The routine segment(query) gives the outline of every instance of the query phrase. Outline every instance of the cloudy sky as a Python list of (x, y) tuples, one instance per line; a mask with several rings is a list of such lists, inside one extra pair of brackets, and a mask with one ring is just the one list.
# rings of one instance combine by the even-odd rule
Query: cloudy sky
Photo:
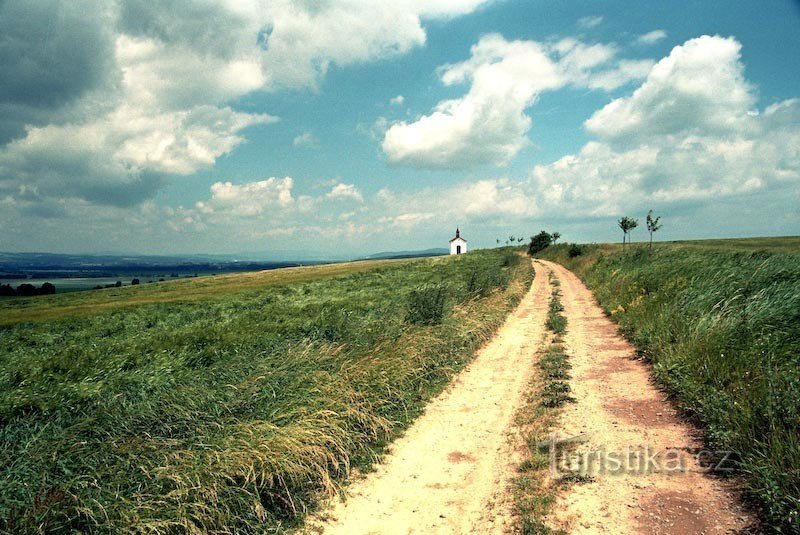
[(494, 245), (496, 238), (558, 229), (569, 242), (618, 240), (614, 219), (626, 214), (642, 219), (649, 208), (663, 215), (662, 239), (800, 234), (800, 5), (792, 0), (652, 2), (521, 0), (236, 0), (174, 1), (0, 0), (0, 251), (212, 253), (267, 252), (278, 255), (356, 255), (380, 251), (444, 246), (458, 224), (473, 247)]

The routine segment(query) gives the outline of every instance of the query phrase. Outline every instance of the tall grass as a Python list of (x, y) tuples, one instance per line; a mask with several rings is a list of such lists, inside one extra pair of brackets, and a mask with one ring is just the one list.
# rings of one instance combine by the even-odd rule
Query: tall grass
[[(59, 296), (59, 320), (11, 324), (0, 329), (0, 532), (275, 532), (297, 524), (325, 493), (332, 494), (355, 466), (369, 466), (382, 447), (418, 415), (425, 402), (470, 360), (476, 348), (493, 333), (526, 290), (532, 274), (528, 263), (500, 251), (485, 251), (462, 256), (358, 269), (335, 278), (253, 286), (248, 275), (240, 291), (230, 277), (220, 278), (224, 290), (215, 290), (213, 280), (204, 281), (200, 299), (183, 296), (181, 302), (147, 302), (113, 308), (107, 296), (98, 296), (100, 308), (86, 296), (75, 296), (82, 312), (71, 317), (69, 296)], [(438, 322), (421, 325), (407, 320), (407, 308), (412, 290), (427, 285), (443, 287), (443, 314)], [(480, 298), (468, 291), (470, 276), (476, 269), (508, 280)], [(40, 304), (36, 317), (50, 317)]]
[(737, 242), (703, 247), (701, 242), (690, 246), (668, 245), (657, 247), (651, 257), (644, 248), (622, 255), (608, 247), (588, 246), (582, 256), (571, 258), (565, 246), (552, 247), (541, 254), (574, 270), (593, 290), (602, 306), (619, 324), (623, 332), (652, 363), (656, 378), (675, 395), (681, 407), (705, 424), (707, 441), (713, 449), (735, 451), (737, 464), (750, 496), (760, 507), (763, 520), (770, 529), (800, 533), (800, 254), (779, 250), (748, 250), (734, 247)]

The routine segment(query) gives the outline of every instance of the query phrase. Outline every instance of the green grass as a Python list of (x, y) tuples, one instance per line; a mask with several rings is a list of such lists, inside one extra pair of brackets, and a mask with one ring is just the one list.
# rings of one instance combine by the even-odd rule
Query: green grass
[(524, 535), (563, 535), (564, 531), (551, 529), (544, 520), (555, 501), (558, 492), (574, 481), (565, 478), (555, 481), (548, 477), (550, 451), (541, 444), (548, 444), (547, 433), (556, 421), (559, 408), (568, 402), (574, 402), (569, 384), (571, 366), (560, 337), (566, 332), (566, 320), (560, 300), (559, 281), (550, 273), (552, 290), (547, 319), (547, 324), (550, 331), (545, 347), (538, 356), (538, 368), (540, 373), (535, 375), (522, 408), (517, 414), (516, 423), (525, 439), (526, 455), (519, 467), (520, 474), (513, 480), (512, 489), (516, 513), (520, 520), (520, 529)]
[(768, 529), (800, 533), (800, 320), (800, 240), (775, 238), (658, 244), (651, 255), (640, 245), (621, 255), (619, 246), (605, 245), (586, 246), (584, 254), (570, 259), (566, 245), (553, 246), (540, 255), (559, 262), (576, 272), (594, 292), (599, 301), (645, 358), (651, 361), (656, 379), (674, 395), (682, 408), (705, 425), (707, 442), (713, 449), (735, 451), (737, 467), (750, 496), (760, 509), (761, 516)]
[[(428, 399), (439, 391), (498, 327), (526, 291), (532, 276), (530, 264), (511, 251), (498, 250), (420, 261), (360, 263), (211, 278), (119, 290), (62, 295), (50, 300), (16, 300), (2, 303), (0, 341), (0, 532), (278, 532), (298, 524), (322, 495), (334, 493), (353, 467), (368, 468), (385, 445), (417, 416)], [(444, 285), (443, 312), (436, 322), (413, 323), (408, 317), (415, 289)], [(480, 297), (468, 288), (475, 272), (497, 283)]]

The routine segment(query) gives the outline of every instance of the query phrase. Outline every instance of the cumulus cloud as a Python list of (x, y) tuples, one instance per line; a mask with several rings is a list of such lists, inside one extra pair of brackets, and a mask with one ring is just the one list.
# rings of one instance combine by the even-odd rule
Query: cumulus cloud
[(637, 37), (636, 42), (642, 45), (648, 45), (653, 44), (662, 40), (666, 38), (667, 34), (664, 30), (659, 29), (648, 32)]
[(359, 202), (363, 202), (363, 196), (354, 184), (337, 183), (327, 195), (328, 198), (333, 199), (351, 199)]
[(625, 141), (632, 141), (657, 135), (677, 134), (684, 132), (726, 133), (739, 130), (747, 124), (748, 113), (755, 104), (755, 93), (744, 77), (744, 67), (740, 60), (741, 44), (733, 38), (702, 36), (674, 48), (669, 56), (658, 62), (649, 73), (644, 83), (632, 95), (614, 100), (593, 115), (585, 124), (588, 131), (604, 138)]
[(208, 203), (199, 202), (196, 207), (202, 212), (227, 212), (242, 216), (261, 214), (266, 210), (276, 207), (285, 208), (290, 206), (294, 201), (292, 190), (294, 183), (292, 177), (285, 177), (281, 179), (271, 177), (264, 180), (239, 185), (235, 185), (230, 182), (216, 182), (211, 187), (211, 197)]
[(471, 59), (439, 69), (441, 80), (446, 86), (469, 82), (471, 87), (464, 97), (440, 102), (431, 113), (410, 123), (403, 121), (395, 123), (386, 131), (382, 147), (391, 163), (431, 168), (460, 168), (483, 164), (506, 165), (528, 142), (526, 135), (533, 122), (525, 112), (544, 91), (559, 89), (569, 84), (582, 87), (613, 89), (644, 76), (653, 62), (632, 61), (612, 62), (618, 52), (614, 46), (600, 44), (586, 44), (574, 39), (564, 39), (551, 45), (532, 41), (507, 41), (501, 35), (493, 34), (483, 37), (471, 50)]
[(89, 123), (57, 125), (29, 128), (25, 137), (13, 141), (0, 151), (0, 193), (4, 190), (12, 194), (23, 184), (43, 198), (78, 197), (95, 202), (119, 205), (132, 205), (150, 197), (167, 175), (186, 175), (213, 164), (217, 157), (230, 151), (244, 140), (239, 133), (248, 126), (270, 122), (271, 116), (238, 113), (228, 108), (201, 106), (189, 110), (165, 113), (154, 116), (142, 116), (138, 111), (122, 107)]
[[(677, 206), (690, 207), (703, 203), (766, 194), (796, 198), (800, 191), (800, 99), (789, 99), (756, 111), (754, 87), (744, 78), (739, 43), (733, 38), (703, 36), (675, 47), (669, 55), (651, 67), (640, 87), (598, 110), (586, 123), (587, 131), (595, 137), (577, 153), (565, 155), (553, 163), (535, 166), (527, 177), (519, 179), (494, 179), (419, 191), (413, 194), (400, 195), (384, 190), (378, 197), (387, 211), (393, 207), (401, 213), (435, 213), (437, 222), (460, 218), (476, 221), (528, 218), (584, 219), (588, 217), (608, 218), (653, 207)], [(564, 51), (572, 49), (569, 43), (561, 43)], [(583, 57), (602, 57), (597, 52)]]
[(425, 43), (424, 21), (445, 19), (473, 11), (486, 0), (438, 0), (380, 4), (366, 0), (313, 3), (279, 0), (243, 2), (180, 0), (166, 4), (137, 0), (115, 3), (90, 0), (29, 2), (10, 0), (0, 3), (0, 60), (4, 68), (0, 89), (0, 195), (16, 198), (23, 184), (28, 188), (28, 203), (71, 198), (116, 205), (132, 205), (153, 197), (170, 176), (191, 174), (212, 164), (244, 141), (245, 129), (277, 120), (267, 114), (246, 113), (229, 108), (231, 102), (251, 92), (304, 88), (315, 89), (332, 65), (346, 66), (396, 56)]
[(564, 156), (553, 164), (536, 166), (531, 174), (533, 190), (538, 191), (543, 205), (564, 208), (594, 215), (618, 215), (627, 207), (656, 203), (693, 202), (746, 195), (761, 191), (797, 187), (800, 169), (800, 101), (792, 99), (769, 106), (761, 113), (752, 111), (756, 100), (754, 88), (745, 80), (740, 55), (741, 45), (733, 38), (704, 36), (675, 47), (669, 55), (654, 66), (643, 84), (630, 95), (615, 100), (596, 112), (586, 123), (587, 131), (599, 138), (584, 146), (578, 154)]
[(405, 99), (403, 95), (398, 95), (390, 99), (390, 104), (400, 106), (404, 103)]

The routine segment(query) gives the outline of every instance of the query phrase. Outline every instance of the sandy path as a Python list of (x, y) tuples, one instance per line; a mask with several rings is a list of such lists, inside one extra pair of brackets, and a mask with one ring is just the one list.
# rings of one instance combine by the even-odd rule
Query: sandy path
[[(605, 316), (591, 293), (575, 275), (558, 264), (540, 262), (552, 270), (561, 282), (562, 299), (568, 323), (565, 340), (573, 367), (571, 384), (577, 403), (566, 405), (556, 432), (561, 438), (584, 434), (587, 441), (579, 446), (578, 452), (602, 451), (611, 452), (641, 451), (646, 446), (652, 452), (673, 452), (651, 464), (637, 460), (629, 464), (635, 468), (650, 466), (649, 473), (600, 473), (596, 462), (592, 482), (575, 484), (558, 499), (549, 522), (564, 528), (571, 533), (641, 533), (658, 534), (731, 533), (745, 528), (750, 521), (737, 505), (730, 484), (699, 470), (694, 449), (702, 446), (693, 429), (680, 421), (664, 395), (651, 382), (647, 366), (634, 358), (634, 349), (619, 335), (613, 322)], [(686, 471), (667, 471), (677, 467), (679, 459)], [(617, 467), (613, 462), (606, 462), (606, 469)], [(662, 473), (654, 473), (653, 466), (661, 467)]]
[(309, 523), (309, 531), (324, 530), (325, 534), (404, 533), (491, 533), (507, 531), (514, 526), (506, 491), (514, 470), (515, 452), (508, 435), (513, 429), (513, 415), (520, 404), (533, 372), (534, 356), (543, 337), (549, 287), (547, 281), (548, 267), (539, 266), (532, 287), (492, 341), (481, 350), (469, 367), (457, 376), (446, 391), (430, 403), (421, 417), (392, 445), (391, 452), (375, 472), (352, 484), (348, 489), (349, 499), (344, 503), (336, 502), (326, 514), (327, 522), (316, 520)]

